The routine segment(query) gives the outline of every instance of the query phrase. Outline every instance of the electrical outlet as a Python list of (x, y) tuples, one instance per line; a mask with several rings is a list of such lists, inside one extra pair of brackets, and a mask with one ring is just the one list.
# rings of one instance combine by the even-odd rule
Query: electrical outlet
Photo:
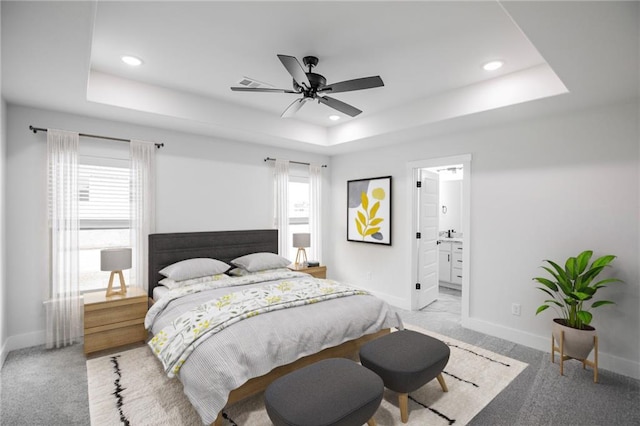
[(521, 312), (521, 305), (517, 303), (512, 303), (511, 310), (512, 315), (519, 316), (520, 316)]
[(416, 290), (420, 290), (421, 289), (421, 285), (420, 283), (416, 283), (415, 286)]

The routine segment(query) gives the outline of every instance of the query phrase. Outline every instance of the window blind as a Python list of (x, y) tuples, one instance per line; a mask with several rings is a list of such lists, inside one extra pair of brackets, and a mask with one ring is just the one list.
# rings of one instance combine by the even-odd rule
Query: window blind
[(79, 164), (78, 176), (80, 229), (117, 229), (130, 228), (130, 168), (88, 164)]

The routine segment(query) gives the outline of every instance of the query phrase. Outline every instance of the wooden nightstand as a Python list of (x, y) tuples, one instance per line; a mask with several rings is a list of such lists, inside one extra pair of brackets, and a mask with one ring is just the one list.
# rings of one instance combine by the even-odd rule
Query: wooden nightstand
[(309, 274), (317, 278), (326, 279), (326, 266), (308, 267), (301, 265), (297, 266), (294, 264), (287, 267), (292, 270)]
[(148, 306), (148, 297), (146, 292), (138, 287), (129, 287), (126, 294), (107, 297), (104, 291), (87, 293), (83, 294), (84, 300), (84, 353), (87, 354), (98, 351), (112, 348), (140, 341), (144, 342), (147, 336), (147, 332), (144, 327), (144, 321)]

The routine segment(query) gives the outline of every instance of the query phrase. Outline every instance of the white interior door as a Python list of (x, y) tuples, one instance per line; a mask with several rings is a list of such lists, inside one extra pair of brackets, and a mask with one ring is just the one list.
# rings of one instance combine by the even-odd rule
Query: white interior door
[(419, 188), (418, 219), (417, 228), (420, 235), (418, 242), (418, 266), (417, 276), (420, 289), (414, 289), (417, 293), (415, 309), (421, 309), (435, 301), (438, 295), (438, 265), (439, 261), (437, 243), (439, 235), (439, 174), (421, 169), (420, 174), (421, 187)]

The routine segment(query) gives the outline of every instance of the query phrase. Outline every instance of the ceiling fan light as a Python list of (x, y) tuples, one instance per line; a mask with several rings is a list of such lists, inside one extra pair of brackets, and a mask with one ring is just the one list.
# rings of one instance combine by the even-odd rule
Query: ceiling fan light
[(128, 55), (123, 55), (122, 57), (121, 55), (121, 60), (126, 64), (131, 66), (136, 67), (141, 65), (143, 61), (141, 59), (134, 56)]
[(504, 65), (504, 62), (499, 60), (495, 60), (486, 63), (483, 65), (483, 69), (487, 71), (494, 71), (500, 68)]

